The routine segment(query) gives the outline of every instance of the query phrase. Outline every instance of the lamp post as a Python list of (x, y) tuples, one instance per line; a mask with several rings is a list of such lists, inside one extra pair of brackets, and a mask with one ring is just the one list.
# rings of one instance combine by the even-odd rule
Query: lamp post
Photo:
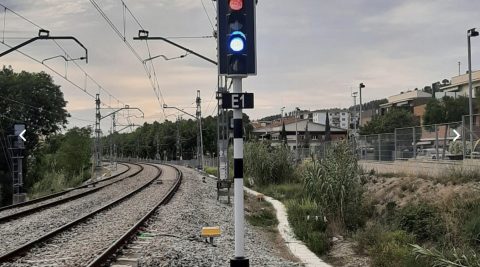
[(360, 83), (359, 86), (359, 106), (360, 104), (359, 111), (359, 124), (361, 127), (362, 119), (362, 88), (365, 88), (365, 85), (362, 83)]
[(297, 106), (296, 108), (295, 121), (296, 139), (296, 159), (297, 163), (299, 159), (298, 146), (298, 135), (297, 120), (298, 114), (300, 110)]
[(472, 77), (471, 56), (471, 37), (479, 36), (479, 32), (474, 28), (467, 30), (468, 51), (468, 66), (469, 72), (468, 70), (469, 78), (469, 129), (470, 133), (469, 134), (470, 144), (472, 147), (470, 152), (470, 158), (473, 158), (473, 106), (472, 99), (473, 95), (472, 88)]

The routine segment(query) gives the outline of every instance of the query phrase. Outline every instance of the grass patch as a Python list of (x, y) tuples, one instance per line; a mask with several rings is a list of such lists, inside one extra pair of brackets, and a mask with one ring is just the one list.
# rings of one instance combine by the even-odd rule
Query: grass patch
[(324, 220), (324, 215), (321, 213), (320, 208), (315, 202), (307, 199), (301, 200), (290, 200), (286, 202), (289, 223), (290, 223), (296, 236), (305, 243), (312, 251), (318, 255), (324, 255), (330, 247), (330, 244), (328, 236), (326, 232), (327, 228), (327, 224)]
[(285, 184), (274, 184), (259, 186), (254, 187), (255, 190), (263, 193), (264, 194), (274, 198), (280, 201), (283, 201), (295, 199), (301, 199), (303, 196), (303, 185), (300, 183), (287, 183)]
[(206, 166), (204, 167), (204, 171), (208, 174), (218, 177), (218, 169), (216, 167), (212, 167)]
[(246, 219), (251, 225), (264, 228), (270, 231), (276, 231), (276, 226), (278, 225), (278, 221), (276, 217), (275, 210), (269, 202), (256, 200), (258, 199), (254, 198), (256, 197), (248, 196), (246, 200)]

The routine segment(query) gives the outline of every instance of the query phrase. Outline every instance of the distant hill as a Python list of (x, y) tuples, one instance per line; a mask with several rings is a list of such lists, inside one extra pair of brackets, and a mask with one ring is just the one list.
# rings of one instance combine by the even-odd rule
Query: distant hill
[(265, 117), (260, 119), (259, 121), (272, 121), (278, 119), (282, 118), (281, 117), (281, 114), (275, 114), (277, 115), (273, 115)]
[[(362, 104), (362, 110), (378, 109), (382, 103), (383, 104), (388, 103), (388, 101), (385, 97), (384, 99), (374, 100)], [(353, 110), (354, 106), (352, 106), (348, 109), (350, 110)]]

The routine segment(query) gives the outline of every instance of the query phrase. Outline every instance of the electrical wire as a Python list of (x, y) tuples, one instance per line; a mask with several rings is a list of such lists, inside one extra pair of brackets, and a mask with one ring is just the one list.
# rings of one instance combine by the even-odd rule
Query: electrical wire
[[(81, 87), (70, 80), (64, 75), (61, 74), (57, 71), (42, 62), (23, 52), (18, 50), (15, 51), (43, 65), (47, 68), (73, 85), (79, 89), (83, 91), (93, 98), (95, 98), (94, 95), (86, 91), (86, 86), (82, 89)], [(73, 61), (76, 66), (80, 69), (80, 71), (84, 73), (86, 77), (93, 81), (98, 87), (109, 95), (109, 96), (114, 98), (121, 102), (119, 99), (114, 96), (108, 91), (101, 86), (99, 84), (96, 80), (94, 80), (92, 76), (87, 73), (77, 62)], [(0, 7), (1, 5), (5, 10), (5, 14), (7, 10), (15, 15), (31, 24), (39, 29), (45, 29), (31, 20), (20, 14), (0, 3)], [(67, 58), (72, 59), (72, 58), (62, 46), (55, 40), (53, 40), (56, 45), (64, 52)], [(7, 44), (3, 40), (1, 43), (10, 48), (13, 47)], [(110, 106), (105, 103), (101, 101), (103, 106)], [(5, 23), (4, 21), (4, 32), (5, 30)], [(6, 14), (4, 18), (5, 21)]]
[(203, 0), (200, 0), (204, 11), (212, 28), (213, 32), (215, 30), (214, 26), (210, 17), (204, 4)]
[[(56, 114), (56, 113), (51, 111), (45, 110), (44, 109), (40, 107), (36, 107), (19, 101), (2, 96), (0, 96), (0, 98), (4, 99), (8, 101), (22, 105), (27, 107), (31, 109), (40, 110), (38, 111), (46, 112), (52, 114)], [(79, 117), (71, 116), (70, 114), (69, 118), (72, 118), (76, 120), (81, 121), (92, 123), (94, 123), (94, 121), (80, 118)]]

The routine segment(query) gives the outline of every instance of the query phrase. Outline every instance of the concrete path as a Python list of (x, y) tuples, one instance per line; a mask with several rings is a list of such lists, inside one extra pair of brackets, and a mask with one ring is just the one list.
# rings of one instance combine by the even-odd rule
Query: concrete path
[[(264, 195), (264, 199), (268, 202), (272, 204), (276, 211), (276, 215), (279, 222), (278, 230), (284, 240), (286, 245), (292, 253), (295, 256), (303, 263), (308, 267), (333, 267), (326, 263), (309, 250), (304, 243), (296, 239), (294, 234), (288, 222), (287, 216), (287, 212), (285, 207), (280, 201)], [(244, 188), (246, 192), (255, 196), (262, 194), (255, 191), (245, 187)]]

